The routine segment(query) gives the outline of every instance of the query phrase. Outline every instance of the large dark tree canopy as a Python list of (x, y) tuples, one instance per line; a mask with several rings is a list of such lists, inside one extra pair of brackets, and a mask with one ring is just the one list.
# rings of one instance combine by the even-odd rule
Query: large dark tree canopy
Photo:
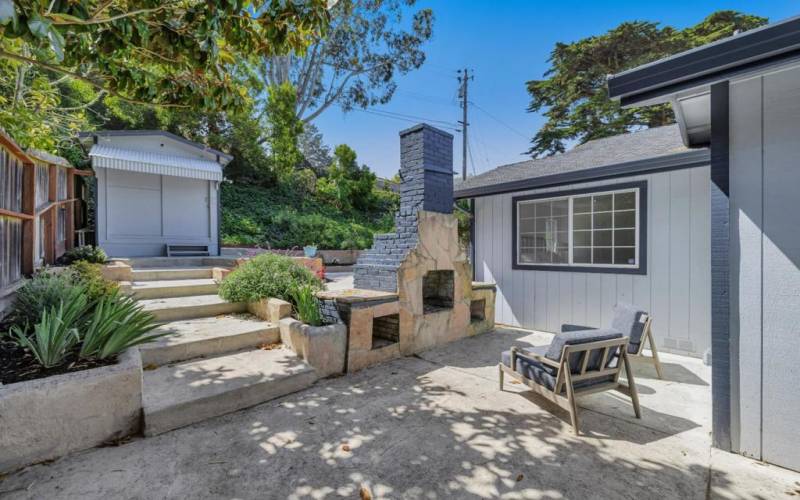
[(767, 23), (766, 18), (729, 11), (720, 11), (710, 15), (700, 23), (682, 30), (652, 22), (640, 21), (625, 22), (608, 32), (571, 43), (557, 43), (549, 58), (550, 67), (545, 74), (545, 79), (526, 82), (531, 98), (528, 112), (543, 112), (548, 120), (532, 139), (532, 145), (528, 153), (535, 157), (552, 155), (564, 151), (568, 142), (575, 141), (582, 143), (591, 140), (627, 132), (637, 128), (662, 126), (674, 122), (674, 116), (669, 105), (622, 109), (617, 101), (609, 100), (606, 83), (606, 76), (732, 35), (736, 30), (745, 31)]

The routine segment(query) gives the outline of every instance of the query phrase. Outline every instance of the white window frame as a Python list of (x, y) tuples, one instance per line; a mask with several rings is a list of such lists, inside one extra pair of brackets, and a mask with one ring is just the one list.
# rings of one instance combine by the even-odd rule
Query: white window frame
[[(540, 195), (524, 196), (513, 199), (513, 204), (515, 227), (513, 244), (514, 248), (514, 259), (513, 264), (516, 269), (545, 269), (579, 271), (583, 269), (588, 272), (601, 270), (629, 272), (647, 271), (643, 268), (641, 235), (643, 228), (642, 207), (646, 201), (646, 182), (636, 182), (636, 183), (600, 186), (593, 188), (565, 191), (555, 191), (548, 197), (546, 192)], [(597, 263), (575, 263), (573, 254), (574, 248), (573, 238), (574, 210), (574, 199), (583, 197), (631, 192), (635, 193), (634, 222), (635, 245), (634, 252), (635, 264)], [(520, 206), (527, 203), (551, 202), (568, 199), (568, 262), (562, 263), (541, 263), (521, 262), (522, 251), (522, 245)], [(614, 249), (614, 229), (612, 225), (612, 244), (609, 248)], [(610, 213), (615, 213), (613, 205)], [(592, 244), (591, 249), (596, 248)]]

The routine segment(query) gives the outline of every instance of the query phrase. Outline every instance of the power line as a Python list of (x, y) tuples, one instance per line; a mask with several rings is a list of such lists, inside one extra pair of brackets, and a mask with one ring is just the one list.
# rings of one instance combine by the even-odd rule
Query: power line
[(448, 121), (430, 118), (414, 115), (392, 111), (383, 109), (371, 109), (371, 111), (382, 113), (389, 115), (393, 115), (399, 117), (419, 120), (423, 120), (429, 122), (433, 122), (443, 124), (443, 125), (457, 127), (457, 123), (452, 122)]
[(475, 167), (475, 163), (472, 151), (471, 143), (468, 143), (468, 150), (469, 160), (470, 162), (472, 167), (473, 175), (477, 175), (476, 169)]
[[(358, 108), (354, 110), (361, 112), (387, 118), (414, 123), (419, 123), (420, 121), (431, 122), (440, 122), (437, 120), (433, 120), (429, 118), (419, 117), (413, 117), (409, 114), (408, 117), (398, 116), (381, 111), (360, 109)], [(455, 124), (447, 124), (447, 122), (441, 122), (436, 125), (442, 128), (449, 129), (458, 132), (459, 130)]]
[(474, 102), (471, 102), (471, 104), (491, 118), (509, 130), (520, 136), (525, 139), (529, 139), (530, 137), (521, 132), (495, 116)]

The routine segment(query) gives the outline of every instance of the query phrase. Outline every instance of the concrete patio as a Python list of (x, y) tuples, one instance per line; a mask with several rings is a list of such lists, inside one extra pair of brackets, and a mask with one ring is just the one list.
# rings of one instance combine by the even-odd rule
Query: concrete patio
[(28, 468), (0, 480), (0, 495), (4, 498), (358, 498), (361, 488), (370, 490), (375, 498), (642, 498), (647, 495), (663, 498), (787, 498), (800, 495), (800, 474), (710, 448), (710, 369), (697, 360), (664, 354), (665, 380), (657, 380), (651, 366), (635, 365), (644, 418), (636, 421), (628, 401), (609, 392), (581, 399), (581, 437), (573, 436), (566, 414), (534, 396), (525, 395), (520, 385), (506, 383), (506, 392), (498, 392), (496, 363), (500, 352), (512, 345), (547, 345), (551, 335), (505, 328), (342, 377), (320, 381), (313, 387), (265, 404), (158, 436), (92, 450)]

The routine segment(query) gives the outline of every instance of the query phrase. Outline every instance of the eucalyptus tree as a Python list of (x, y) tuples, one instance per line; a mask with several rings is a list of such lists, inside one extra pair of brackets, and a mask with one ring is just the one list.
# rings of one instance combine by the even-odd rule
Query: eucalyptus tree
[(413, 11), (415, 0), (340, 0), (330, 8), (330, 22), (326, 33), (316, 37), (305, 52), (286, 55), (270, 55), (262, 58), (256, 70), (267, 88), (290, 82), (297, 91), (296, 116), (306, 123), (310, 123), (332, 105), (337, 104), (345, 111), (389, 102), (396, 88), (395, 77), (419, 68), (425, 61), (424, 45), (432, 36), (433, 14), (430, 8)]

